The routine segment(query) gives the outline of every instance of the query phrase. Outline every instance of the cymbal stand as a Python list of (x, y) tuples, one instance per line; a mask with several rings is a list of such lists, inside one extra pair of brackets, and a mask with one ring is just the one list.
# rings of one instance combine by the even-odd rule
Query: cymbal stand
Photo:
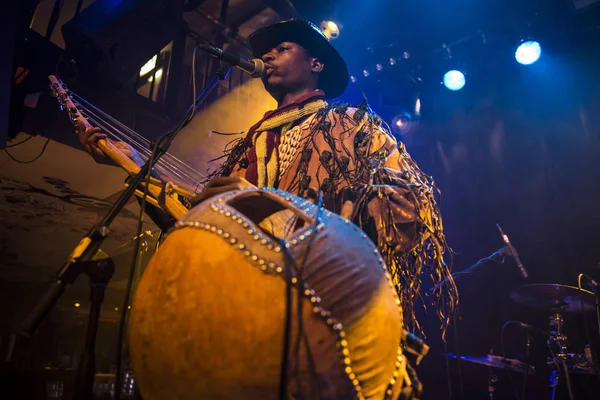
[[(547, 343), (551, 351), (553, 357), (552, 359), (555, 369), (550, 375), (550, 379), (552, 390), (552, 399), (554, 399), (556, 388), (560, 378), (560, 374), (563, 373), (570, 400), (574, 400), (571, 380), (567, 363), (567, 336), (563, 334), (562, 327), (564, 322), (561, 313), (555, 312), (550, 318), (550, 327), (556, 331), (556, 336), (549, 336)], [(555, 353), (552, 349), (553, 344), (559, 350)]]
[(489, 399), (492, 400), (494, 399), (494, 393), (496, 390), (496, 385), (498, 381), (498, 377), (494, 372), (492, 368), (493, 367), (488, 367), (488, 387)]
[(529, 374), (530, 365), (531, 341), (531, 334), (529, 330), (528, 329), (527, 334), (526, 350), (525, 361), (525, 372), (523, 380), (523, 386), (522, 391), (521, 400), (526, 400), (527, 378)]
[(555, 400), (556, 390), (557, 385), (558, 387), (559, 379), (559, 374), (557, 370), (555, 368), (550, 374), (550, 386), (552, 389), (551, 396), (551, 400)]

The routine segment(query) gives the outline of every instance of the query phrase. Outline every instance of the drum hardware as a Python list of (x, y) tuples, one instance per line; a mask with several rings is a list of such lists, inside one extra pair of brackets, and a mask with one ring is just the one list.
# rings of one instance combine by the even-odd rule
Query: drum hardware
[(494, 393), (496, 390), (496, 386), (498, 381), (498, 377), (494, 372), (492, 368), (493, 367), (488, 367), (488, 391), (490, 400), (494, 400)]
[(498, 377), (494, 370), (495, 369), (501, 369), (524, 374), (526, 376), (530, 374), (535, 374), (535, 367), (514, 359), (510, 359), (503, 357), (493, 355), (493, 350), (490, 350), (490, 354), (484, 357), (462, 356), (459, 357), (453, 354), (446, 354), (447, 357), (455, 358), (455, 359), (459, 358), (464, 361), (487, 366), (488, 368), (487, 386), (490, 400), (494, 400), (494, 394), (497, 388)]
[[(568, 353), (568, 338), (564, 331), (564, 324), (563, 313), (583, 313), (595, 310), (595, 305), (590, 298), (591, 292), (574, 287), (558, 284), (531, 284), (522, 286), (511, 293), (511, 298), (516, 302), (533, 308), (550, 312), (549, 331), (542, 331), (548, 336), (547, 344), (552, 356), (547, 361), (548, 366), (553, 368), (549, 376), (550, 386), (552, 390), (552, 399), (555, 399), (556, 389), (559, 383), (564, 380), (570, 400), (574, 399), (572, 383), (570, 372), (581, 372), (593, 370), (593, 360), (588, 346), (587, 352), (590, 356)], [(586, 297), (580, 297), (583, 293)]]
[[(524, 374), (526, 373), (531, 375), (536, 373), (535, 367), (530, 365), (526, 369), (526, 365), (524, 362), (517, 360), (494, 355), (492, 350), (488, 355), (483, 357), (471, 356), (460, 356), (460, 359), (467, 362), (484, 365), (492, 368), (501, 369)], [(458, 358), (455, 354), (445, 354), (445, 356), (453, 358)]]
[[(30, 338), (35, 332), (37, 327), (56, 304), (68, 285), (72, 285), (82, 272), (89, 274), (91, 281), (91, 298), (92, 302), (86, 335), (84, 357), (80, 365), (76, 387), (76, 399), (92, 398), (95, 368), (94, 361), (96, 335), (101, 304), (104, 296), (104, 291), (114, 271), (114, 264), (111, 259), (95, 260), (104, 241), (110, 234), (110, 225), (140, 187), (148, 188), (148, 185), (142, 186), (142, 182), (149, 180), (154, 165), (159, 158), (165, 154), (172, 141), (182, 128), (191, 121), (197, 106), (201, 105), (220, 81), (226, 77), (230, 69), (230, 64), (222, 63), (220, 67), (195, 100), (177, 126), (162, 136), (152, 144), (152, 155), (133, 177), (111, 208), (98, 224), (92, 227), (71, 253), (54, 281), (22, 324), (19, 334), (23, 337)], [(125, 331), (123, 327), (127, 313), (125, 308), (122, 314), (117, 357), (117, 367), (115, 387), (120, 388), (122, 384), (121, 371), (121, 351)], [(58, 89), (64, 89), (56, 77), (50, 76), (52, 91), (58, 96)], [(75, 107), (68, 107), (73, 124), (77, 125), (77, 118), (83, 118)], [(125, 294), (125, 303), (129, 302), (132, 279)], [(134, 256), (137, 260), (140, 241), (138, 237)], [(116, 390), (114, 399), (119, 400), (121, 396), (121, 390)], [(136, 261), (132, 265), (130, 274), (134, 274)], [(65, 100), (63, 96), (59, 101)]]
[(520, 287), (512, 292), (510, 296), (513, 301), (527, 306), (533, 308), (553, 313), (580, 313), (594, 311), (596, 306), (593, 297), (587, 296), (580, 298), (580, 293), (594, 296), (592, 292), (582, 289), (581, 291), (576, 287), (558, 284), (528, 284)]
[[(550, 336), (547, 342), (552, 355), (552, 362), (554, 369), (551, 373), (550, 379), (552, 391), (552, 399), (554, 399), (556, 390), (562, 374), (566, 385), (570, 400), (574, 399), (569, 369), (567, 363), (567, 336), (563, 334), (563, 318), (561, 314), (556, 311), (550, 318), (550, 327), (556, 329), (556, 336)], [(552, 346), (557, 348), (556, 352), (552, 350)]]

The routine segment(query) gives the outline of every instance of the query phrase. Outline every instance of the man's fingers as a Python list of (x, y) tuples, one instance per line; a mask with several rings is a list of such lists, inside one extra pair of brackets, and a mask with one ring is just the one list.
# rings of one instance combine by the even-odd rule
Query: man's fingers
[(112, 142), (114, 146), (120, 149), (125, 150), (131, 150), (132, 148), (129, 144), (122, 142)]
[(76, 130), (78, 135), (80, 136), (84, 134), (86, 130), (85, 124), (84, 123), (82, 119), (78, 118), (76, 121)]
[(104, 152), (97, 147), (92, 147), (93, 155), (99, 158), (106, 158), (106, 156)]
[(354, 210), (354, 205), (352, 201), (348, 200), (343, 204), (342, 209), (340, 215), (343, 218), (347, 220), (351, 220)]
[(133, 152), (133, 150), (131, 146), (129, 144), (121, 142), (112, 142), (112, 143), (115, 147), (123, 152), (126, 156), (131, 157)]
[(98, 132), (100, 131), (95, 131), (95, 133), (93, 133), (89, 136), (88, 141), (88, 142), (92, 142), (96, 143), (97, 141), (101, 139), (105, 139), (107, 137), (106, 134), (100, 133)]
[(89, 136), (84, 144), (84, 146), (89, 153), (94, 156), (100, 158), (106, 158), (106, 156), (98, 146), (98, 141), (106, 138), (106, 135), (97, 131)]

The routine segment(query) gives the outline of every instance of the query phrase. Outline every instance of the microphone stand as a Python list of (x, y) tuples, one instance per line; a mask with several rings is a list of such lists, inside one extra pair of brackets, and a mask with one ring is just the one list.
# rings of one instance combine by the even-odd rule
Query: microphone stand
[[(94, 260), (103, 242), (110, 234), (110, 225), (128, 202), (148, 174), (152, 172), (153, 165), (159, 158), (165, 154), (174, 138), (191, 121), (190, 116), (196, 111), (193, 104), (187, 111), (176, 127), (163, 135), (153, 145), (153, 156), (148, 159), (137, 174), (132, 177), (124, 191), (101, 221), (92, 227), (71, 253), (52, 284), (48, 288), (45, 293), (23, 322), (19, 334), (24, 337), (31, 338), (37, 327), (56, 304), (68, 285), (73, 284), (82, 272), (90, 276), (91, 286), (91, 303), (84, 350), (77, 372), (76, 385), (76, 399), (81, 400), (91, 400), (93, 396), (93, 388), (95, 372), (95, 343), (101, 305), (104, 297), (104, 291), (110, 280), (114, 271), (114, 264), (111, 259)], [(222, 62), (220, 67), (198, 96), (195, 102), (196, 107), (204, 102), (220, 81), (225, 79), (231, 66)], [(121, 390), (120, 385), (115, 385), (115, 394)], [(120, 378), (116, 376), (116, 383), (120, 383)]]
[[(510, 251), (507, 247), (503, 247), (487, 257), (481, 259), (471, 266), (464, 270), (451, 274), (452, 279), (454, 279), (460, 275), (467, 274), (473, 272), (477, 268), (489, 261), (493, 261), (495, 262), (502, 263), (495, 258), (499, 257), (504, 257), (507, 253), (510, 253)], [(450, 279), (448, 278), (443, 281), (433, 286), (429, 291), (431, 292), (447, 284)]]

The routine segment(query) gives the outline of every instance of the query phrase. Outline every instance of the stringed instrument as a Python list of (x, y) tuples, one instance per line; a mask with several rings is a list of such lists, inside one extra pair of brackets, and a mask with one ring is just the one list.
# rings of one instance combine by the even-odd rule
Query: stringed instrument
[[(98, 146), (114, 163), (122, 168), (131, 175), (137, 174), (142, 168), (121, 149), (113, 144), (118, 141), (127, 144), (145, 160), (151, 156), (150, 141), (110, 116), (67, 88), (56, 76), (49, 75), (50, 87), (61, 108), (66, 110), (77, 131), (79, 120), (87, 128), (99, 127), (108, 137), (97, 142)], [(180, 219), (189, 209), (180, 201), (180, 195), (185, 199), (192, 199), (202, 188), (201, 183), (206, 177), (173, 155), (167, 153), (159, 159), (154, 168), (161, 177), (166, 177), (167, 181), (150, 176), (146, 201), (166, 211), (174, 218)], [(135, 190), (137, 197), (144, 197), (145, 185)]]

